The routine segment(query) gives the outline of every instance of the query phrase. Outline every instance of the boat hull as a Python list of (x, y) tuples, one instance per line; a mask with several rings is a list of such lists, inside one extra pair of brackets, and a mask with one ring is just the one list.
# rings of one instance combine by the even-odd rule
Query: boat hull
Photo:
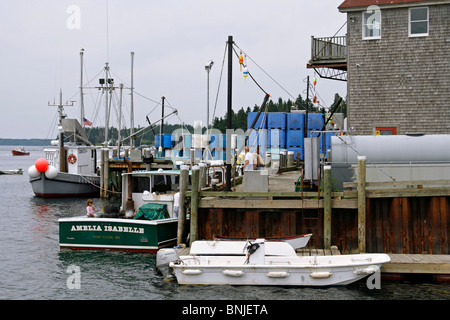
[(155, 220), (143, 220), (112, 218), (98, 218), (75, 217), (59, 219), (59, 240), (61, 249), (88, 250), (114, 250), (138, 252), (155, 252), (162, 248), (175, 245), (177, 240), (178, 219), (174, 218)]
[(340, 286), (350, 284), (379, 271), (382, 265), (390, 261), (389, 255), (381, 254), (367, 254), (363, 255), (351, 255), (308, 257), (267, 257), (264, 264), (245, 264), (245, 257), (202, 257), (180, 256), (181, 263), (170, 263), (170, 267), (179, 284), (218, 285), (266, 285), (289, 286)]
[(48, 198), (71, 197), (75, 196), (84, 197), (99, 197), (99, 190), (98, 186), (100, 183), (100, 177), (92, 175), (79, 175), (59, 172), (55, 178), (51, 179), (46, 178), (44, 173), (41, 173), (39, 177), (30, 179), (33, 191), (37, 197)]

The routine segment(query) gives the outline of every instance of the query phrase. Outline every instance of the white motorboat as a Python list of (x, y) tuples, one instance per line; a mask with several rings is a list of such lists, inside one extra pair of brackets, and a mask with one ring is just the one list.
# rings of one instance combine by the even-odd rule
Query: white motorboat
[(391, 261), (387, 254), (366, 254), (323, 256), (297, 256), (294, 249), (286, 242), (267, 242), (263, 239), (258, 239), (253, 242), (239, 242), (221, 241), (216, 243), (205, 241), (197, 241), (192, 244), (190, 254), (178, 257), (174, 249), (163, 249), (158, 252), (157, 259), (157, 266), (163, 273), (164, 267), (169, 260), (167, 271), (173, 274), (179, 284), (234, 285), (269, 285), (292, 286), (326, 286), (347, 285), (379, 271), (382, 265)]

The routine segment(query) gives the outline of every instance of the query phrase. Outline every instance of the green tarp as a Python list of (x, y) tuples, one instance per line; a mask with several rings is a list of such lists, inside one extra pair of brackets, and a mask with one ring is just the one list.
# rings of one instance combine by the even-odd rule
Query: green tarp
[(134, 218), (135, 219), (157, 220), (162, 219), (170, 218), (167, 208), (167, 205), (165, 204), (148, 203), (140, 207)]

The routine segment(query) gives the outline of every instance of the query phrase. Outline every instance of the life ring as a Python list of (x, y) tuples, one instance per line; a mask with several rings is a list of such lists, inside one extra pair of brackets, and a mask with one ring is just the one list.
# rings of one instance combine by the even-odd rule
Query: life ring
[(70, 154), (68, 157), (68, 162), (71, 164), (75, 164), (76, 160), (77, 162), (77, 158), (74, 154)]

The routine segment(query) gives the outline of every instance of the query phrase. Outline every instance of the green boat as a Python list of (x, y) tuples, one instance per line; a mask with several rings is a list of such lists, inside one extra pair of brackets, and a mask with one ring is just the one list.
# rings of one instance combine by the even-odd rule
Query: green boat
[[(173, 246), (177, 244), (178, 218), (173, 218), (173, 198), (179, 184), (180, 171), (174, 170), (168, 171), (139, 171), (123, 174), (122, 204), (121, 208), (117, 207), (117, 212), (111, 215), (109, 210), (98, 217), (92, 218), (85, 216), (59, 219), (59, 241), (61, 249), (90, 250), (113, 250), (143, 252), (155, 252), (162, 248)], [(185, 231), (189, 229), (189, 223), (187, 219)], [(132, 210), (129, 209), (132, 202)], [(133, 183), (128, 183), (129, 179)]]
[[(178, 219), (169, 217), (165, 205), (149, 204), (142, 207), (136, 215), (135, 219), (111, 218), (99, 218), (77, 217), (59, 219), (59, 226), (60, 248), (77, 249), (94, 249), (149, 252), (155, 252), (161, 248), (175, 245), (177, 240)], [(164, 207), (165, 213), (158, 216), (157, 211)], [(149, 205), (158, 208), (148, 210)]]

